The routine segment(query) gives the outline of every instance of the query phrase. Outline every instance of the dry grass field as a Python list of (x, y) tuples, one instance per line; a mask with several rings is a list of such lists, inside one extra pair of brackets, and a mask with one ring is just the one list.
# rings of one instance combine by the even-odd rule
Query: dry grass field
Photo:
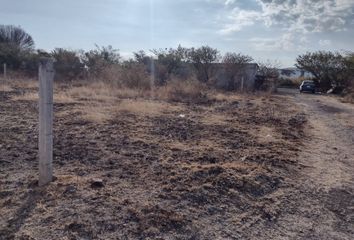
[(278, 215), (286, 205), (285, 190), (292, 186), (290, 179), (303, 167), (296, 160), (305, 135), (302, 128), (306, 125), (306, 118), (296, 106), (288, 102), (285, 97), (262, 94), (229, 94), (206, 90), (195, 103), (195, 93), (190, 85), (185, 97), (179, 99), (167, 89), (159, 89), (147, 93), (136, 90), (118, 89), (102, 83), (57, 84), (55, 88), (54, 153), (54, 169), (55, 181), (42, 188), (37, 187), (38, 110), (37, 97), (38, 91), (37, 82), (29, 80), (19, 80), (2, 83), (0, 93), (0, 239), (220, 239), (255, 238), (277, 221)]

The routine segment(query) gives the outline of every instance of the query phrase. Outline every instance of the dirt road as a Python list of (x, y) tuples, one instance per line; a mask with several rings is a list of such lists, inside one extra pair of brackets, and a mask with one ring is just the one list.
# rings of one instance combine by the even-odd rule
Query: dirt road
[(354, 105), (345, 104), (332, 97), (322, 95), (300, 94), (294, 90), (280, 89), (279, 94), (288, 96), (289, 101), (293, 102), (303, 110), (309, 120), (308, 135), (304, 148), (298, 158), (299, 164), (304, 165), (304, 169), (300, 172), (300, 177), (294, 180), (294, 188), (284, 195), (282, 202), (284, 210), (280, 215), (276, 224), (266, 233), (265, 238), (282, 239), (354, 239)]

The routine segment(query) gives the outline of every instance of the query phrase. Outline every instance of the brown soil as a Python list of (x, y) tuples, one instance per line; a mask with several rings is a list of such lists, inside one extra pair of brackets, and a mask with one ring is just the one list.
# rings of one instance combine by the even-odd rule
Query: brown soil
[[(305, 134), (304, 129), (311, 128), (315, 132), (308, 109), (296, 107), (294, 98), (288, 94), (275, 96), (239, 96), (237, 101), (232, 97), (221, 100), (214, 98), (199, 104), (173, 103), (140, 99), (135, 101), (146, 101), (169, 106), (151, 114), (141, 114), (137, 111), (114, 111), (114, 107), (120, 104), (121, 98), (110, 99), (110, 117), (96, 122), (86, 118), (82, 109), (97, 102), (80, 99), (55, 104), (54, 141), (54, 167), (55, 181), (43, 188), (37, 187), (37, 148), (38, 120), (37, 101), (20, 99), (22, 94), (35, 93), (37, 89), (12, 86), (8, 91), (1, 92), (0, 119), (0, 239), (270, 239), (298, 238), (309, 239), (318, 239), (320, 232), (312, 231), (315, 223), (322, 224), (323, 216), (332, 215), (330, 227), (321, 228), (332, 233), (332, 239), (350, 239), (353, 233), (352, 201), (353, 192), (349, 185), (326, 189), (319, 188), (320, 181), (309, 183), (304, 187), (305, 180), (311, 181), (317, 177), (314, 162), (305, 163), (303, 159), (310, 157), (301, 149), (307, 149), (313, 133)], [(349, 181), (353, 180), (353, 172), (346, 172)], [(99, 186), (93, 185), (94, 179), (101, 179)]]

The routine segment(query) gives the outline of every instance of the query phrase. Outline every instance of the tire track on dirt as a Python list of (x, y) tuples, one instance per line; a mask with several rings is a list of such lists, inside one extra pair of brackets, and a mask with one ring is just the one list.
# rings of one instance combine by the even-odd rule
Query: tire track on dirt
[[(326, 239), (354, 239), (354, 153), (353, 142), (354, 131), (350, 123), (354, 124), (354, 107), (340, 102), (333, 98), (326, 96), (303, 94), (298, 94), (290, 90), (281, 90), (280, 93), (287, 95), (290, 102), (297, 105), (306, 113), (309, 120), (309, 125), (307, 131), (309, 138), (305, 140), (305, 145), (298, 158), (299, 163), (306, 166), (300, 173), (299, 177), (294, 180), (294, 189), (289, 189), (283, 200), (283, 207), (284, 211), (279, 218), (275, 228), (266, 235), (273, 235), (273, 239)], [(282, 232), (282, 237), (277, 234), (274, 238), (274, 232)]]

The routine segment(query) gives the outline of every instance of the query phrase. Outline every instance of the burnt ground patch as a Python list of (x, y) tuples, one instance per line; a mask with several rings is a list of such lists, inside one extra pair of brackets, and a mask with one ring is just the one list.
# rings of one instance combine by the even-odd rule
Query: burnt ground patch
[[(168, 112), (153, 116), (144, 116), (134, 113), (118, 114), (102, 124), (86, 120), (76, 110), (83, 102), (55, 104), (56, 115), (54, 126), (54, 167), (57, 180), (49, 185), (42, 194), (45, 198), (30, 206), (26, 204), (31, 184), (37, 177), (37, 106), (35, 101), (14, 101), (9, 95), (0, 105), (1, 115), (0, 146), (0, 180), (1, 188), (0, 197), (1, 216), (0, 228), (5, 240), (14, 237), (34, 239), (57, 238), (115, 239), (119, 238), (146, 239), (213, 239), (245, 236), (241, 230), (248, 224), (275, 221), (277, 214), (277, 199), (271, 196), (284, 186), (288, 175), (294, 174), (297, 168), (294, 158), (297, 149), (290, 147), (299, 142), (299, 138), (282, 138), (277, 142), (263, 143), (258, 141), (251, 132), (265, 125), (273, 128), (277, 131), (291, 131), (295, 134), (302, 134), (289, 123), (289, 117), (297, 114), (277, 115), (277, 109), (268, 114), (268, 103), (258, 102), (247, 97), (238, 101), (214, 101), (195, 106), (180, 104), (181, 108), (189, 114), (180, 118), (180, 112)], [(201, 121), (205, 114), (226, 118), (224, 122)], [(99, 178), (103, 183), (101, 188), (91, 188), (92, 180)], [(15, 216), (24, 207), (29, 210), (24, 218)], [(19, 228), (8, 227), (11, 222), (21, 223)], [(51, 229), (44, 234), (42, 228)], [(282, 105), (281, 101), (274, 99), (276, 103)]]

